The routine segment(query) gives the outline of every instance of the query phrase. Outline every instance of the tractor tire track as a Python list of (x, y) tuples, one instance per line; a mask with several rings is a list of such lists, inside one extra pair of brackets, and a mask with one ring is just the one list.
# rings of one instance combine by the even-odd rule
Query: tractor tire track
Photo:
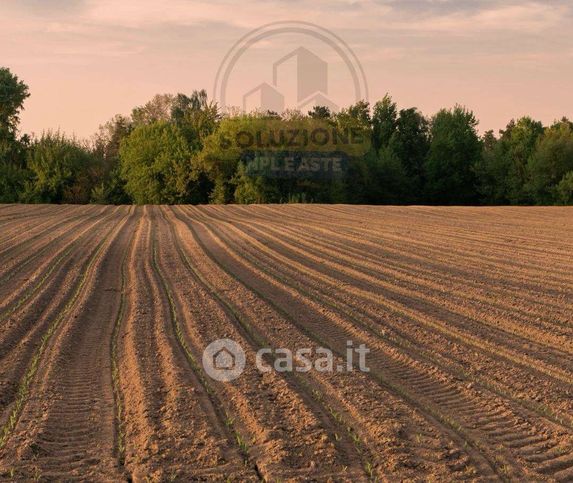
[[(20, 383), (18, 394), (9, 419), (2, 429), (0, 444), (0, 466), (15, 468), (28, 478), (39, 478), (44, 472), (58, 474), (68, 470), (79, 462), (91, 466), (97, 466), (101, 461), (80, 453), (75, 445), (71, 444), (71, 454), (57, 449), (60, 440), (75, 436), (88, 446), (93, 439), (85, 432), (93, 431), (97, 417), (91, 417), (87, 422), (84, 418), (81, 424), (69, 426), (59, 418), (77, 412), (80, 418), (90, 412), (92, 403), (97, 402), (88, 394), (94, 387), (84, 370), (78, 370), (77, 364), (86, 364), (80, 368), (89, 370), (92, 359), (76, 349), (76, 338), (88, 337), (89, 333), (77, 320), (81, 313), (94, 312), (93, 317), (97, 317), (93, 306), (86, 307), (88, 296), (101, 272), (103, 263), (118, 235), (122, 233), (128, 221), (129, 213), (116, 222), (96, 246), (83, 273), (66, 305), (49, 324), (42, 337), (41, 345), (37, 348)], [(99, 353), (98, 344), (102, 327), (93, 323), (95, 334), (93, 342), (86, 346)], [(111, 409), (113, 422), (113, 406), (102, 401), (94, 406), (98, 412)], [(100, 367), (91, 367), (93, 378), (106, 374)], [(56, 450), (52, 452), (50, 444), (55, 445)], [(68, 370), (61, 367), (69, 363)], [(108, 390), (111, 396), (111, 383)], [(46, 410), (46, 406), (54, 411)]]

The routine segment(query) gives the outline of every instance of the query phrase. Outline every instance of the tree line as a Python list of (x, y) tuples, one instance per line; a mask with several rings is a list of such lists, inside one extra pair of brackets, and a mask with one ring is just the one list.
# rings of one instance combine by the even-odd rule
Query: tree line
[[(513, 120), (497, 134), (491, 130), (480, 136), (475, 113), (462, 106), (442, 110), (428, 118), (416, 108), (400, 109), (388, 94), (374, 105), (361, 101), (335, 114), (325, 107), (317, 106), (307, 113), (291, 111), (281, 114), (270, 112), (222, 114), (216, 104), (209, 101), (205, 91), (194, 91), (189, 95), (158, 95), (142, 106), (134, 108), (129, 116), (118, 115), (104, 124), (90, 140), (80, 140), (60, 132), (45, 132), (39, 136), (20, 135), (19, 116), (29, 95), (28, 86), (6, 68), (0, 68), (0, 203), (96, 203), (100, 204), (259, 203), (313, 202), (322, 203), (481, 205), (573, 205), (573, 122), (565, 118), (547, 126), (529, 117)], [(227, 149), (222, 140), (235, 134), (238, 126), (247, 131), (267, 121), (289, 124), (294, 121), (317, 120), (333, 126), (361, 126), (369, 141), (368, 150), (351, 156), (344, 177), (328, 179), (285, 179), (249, 174), (241, 149)]]

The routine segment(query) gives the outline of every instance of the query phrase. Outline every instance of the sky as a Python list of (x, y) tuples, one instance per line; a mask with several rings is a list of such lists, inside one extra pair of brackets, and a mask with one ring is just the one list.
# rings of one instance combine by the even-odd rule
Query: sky
[[(310, 22), (335, 34), (353, 51), (363, 68), (371, 103), (390, 93), (401, 109), (415, 106), (430, 116), (442, 108), (462, 104), (473, 110), (480, 121), (480, 131), (502, 129), (510, 119), (528, 115), (547, 123), (564, 116), (573, 117), (573, 3), (569, 0), (519, 2), (495, 0), (246, 0), (237, 3), (229, 0), (190, 1), (186, 0), (0, 0), (0, 66), (9, 68), (30, 87), (31, 95), (22, 114), (21, 132), (41, 134), (43, 130), (56, 129), (88, 139), (99, 126), (118, 113), (126, 114), (158, 93), (188, 93), (204, 87), (212, 97), (216, 74), (226, 54), (242, 36), (267, 23), (290, 20)], [(260, 40), (243, 59), (230, 83), (235, 90), (246, 92), (263, 80), (263, 63), (267, 69), (290, 48), (303, 42), (287, 35)], [(332, 56), (328, 80), (339, 104), (354, 102), (339, 60)]]

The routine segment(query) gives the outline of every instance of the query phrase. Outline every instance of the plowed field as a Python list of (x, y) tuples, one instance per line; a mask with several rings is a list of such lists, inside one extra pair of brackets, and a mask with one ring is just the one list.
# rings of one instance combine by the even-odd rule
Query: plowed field
[[(324, 206), (320, 205), (131, 207), (0, 205), (0, 480), (163, 481), (216, 480), (249, 481), (455, 481), (573, 481), (573, 211), (569, 208), (460, 208)], [(368, 371), (259, 372), (254, 362), (261, 348), (328, 348), (337, 362), (344, 360), (348, 341), (368, 347)], [(202, 352), (213, 340), (229, 338), (242, 346), (247, 362), (243, 375), (229, 383), (211, 379), (202, 366)]]

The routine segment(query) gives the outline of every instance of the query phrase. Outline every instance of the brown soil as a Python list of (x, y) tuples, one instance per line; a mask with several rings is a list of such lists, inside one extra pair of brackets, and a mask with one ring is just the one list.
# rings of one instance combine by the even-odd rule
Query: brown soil
[[(169, 207), (73, 207), (5, 205), (0, 207), (0, 480), (81, 481), (366, 481), (573, 481), (573, 211), (569, 208), (460, 208), (324, 206), (320, 205)], [(347, 341), (368, 346), (368, 372), (259, 372), (254, 365), (260, 348), (327, 348), (333, 350), (335, 367), (343, 361)], [(231, 383), (212, 380), (202, 367), (202, 352), (210, 342), (227, 337), (242, 345), (248, 363), (242, 375)]]

